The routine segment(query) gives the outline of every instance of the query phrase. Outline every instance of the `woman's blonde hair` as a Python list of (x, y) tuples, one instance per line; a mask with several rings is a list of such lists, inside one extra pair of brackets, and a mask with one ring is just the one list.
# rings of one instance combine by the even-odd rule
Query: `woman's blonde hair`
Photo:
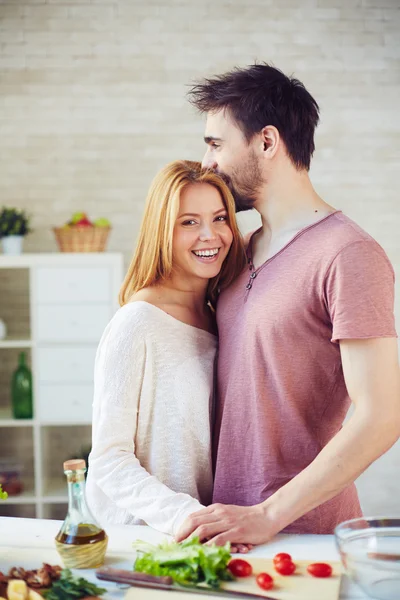
[(234, 201), (229, 189), (220, 177), (211, 171), (202, 170), (200, 162), (178, 160), (166, 165), (154, 178), (147, 196), (144, 215), (135, 252), (120, 290), (119, 301), (121, 307), (128, 302), (133, 294), (144, 288), (166, 280), (171, 276), (173, 268), (172, 246), (174, 228), (180, 206), (180, 197), (184, 188), (190, 184), (205, 183), (212, 185), (219, 191), (228, 216), (228, 222), (233, 234), (233, 241), (220, 273), (209, 282), (207, 300), (214, 304), (219, 291), (228, 286), (242, 270), (246, 260), (242, 238), (236, 223)]

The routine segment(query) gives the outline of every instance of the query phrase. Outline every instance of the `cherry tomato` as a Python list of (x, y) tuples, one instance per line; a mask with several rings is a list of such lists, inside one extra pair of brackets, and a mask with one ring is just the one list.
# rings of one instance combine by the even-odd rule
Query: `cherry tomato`
[(330, 577), (332, 574), (332, 568), (329, 564), (325, 563), (314, 563), (309, 565), (308, 565), (307, 569), (308, 573), (314, 577), (323, 578)]
[(268, 590), (272, 588), (274, 584), (273, 583), (273, 578), (268, 574), (264, 572), (257, 574), (256, 580), (259, 587), (264, 590)]
[(274, 567), (277, 572), (282, 575), (289, 575), (293, 574), (296, 568), (295, 564), (290, 560), (286, 559), (280, 561), (275, 563)]
[(286, 553), (277, 553), (273, 559), (273, 563), (275, 564), (283, 560), (287, 560), (292, 561), (292, 558), (290, 554)]
[(228, 568), (234, 576), (239, 577), (249, 577), (252, 573), (252, 568), (251, 564), (246, 561), (242, 559), (232, 559), (228, 564)]

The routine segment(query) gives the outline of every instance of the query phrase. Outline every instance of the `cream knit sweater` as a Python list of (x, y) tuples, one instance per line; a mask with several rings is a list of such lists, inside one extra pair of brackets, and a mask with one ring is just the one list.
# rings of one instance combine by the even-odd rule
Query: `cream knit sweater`
[(92, 446), (86, 490), (89, 504), (94, 514), (103, 526), (108, 523), (147, 524), (165, 533), (174, 535), (186, 517), (211, 502), (212, 491), (211, 434), (211, 410), (214, 365), (217, 341), (215, 335), (183, 323), (147, 302), (139, 301), (130, 303), (119, 309), (106, 328), (99, 345), (95, 361)]

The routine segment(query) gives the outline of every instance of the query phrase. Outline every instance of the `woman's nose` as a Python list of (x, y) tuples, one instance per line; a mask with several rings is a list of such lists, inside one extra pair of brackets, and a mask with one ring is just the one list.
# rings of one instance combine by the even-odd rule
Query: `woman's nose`
[(199, 236), (201, 241), (208, 241), (216, 239), (216, 233), (214, 229), (211, 225), (204, 224), (200, 232), (200, 236)]

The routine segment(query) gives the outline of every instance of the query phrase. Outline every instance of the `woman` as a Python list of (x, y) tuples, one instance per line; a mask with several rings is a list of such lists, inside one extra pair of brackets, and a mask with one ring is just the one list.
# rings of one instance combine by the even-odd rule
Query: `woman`
[(101, 523), (147, 524), (165, 533), (174, 535), (187, 516), (211, 502), (212, 492), (211, 435), (211, 409), (214, 363), (217, 344), (216, 331), (212, 307), (218, 291), (228, 285), (243, 268), (246, 259), (235, 219), (233, 198), (223, 181), (212, 172), (202, 172), (200, 162), (177, 161), (168, 165), (157, 175), (150, 188), (136, 251), (120, 291), (120, 308), (105, 330), (96, 355), (93, 415), (93, 439), (87, 486), (88, 502)]

